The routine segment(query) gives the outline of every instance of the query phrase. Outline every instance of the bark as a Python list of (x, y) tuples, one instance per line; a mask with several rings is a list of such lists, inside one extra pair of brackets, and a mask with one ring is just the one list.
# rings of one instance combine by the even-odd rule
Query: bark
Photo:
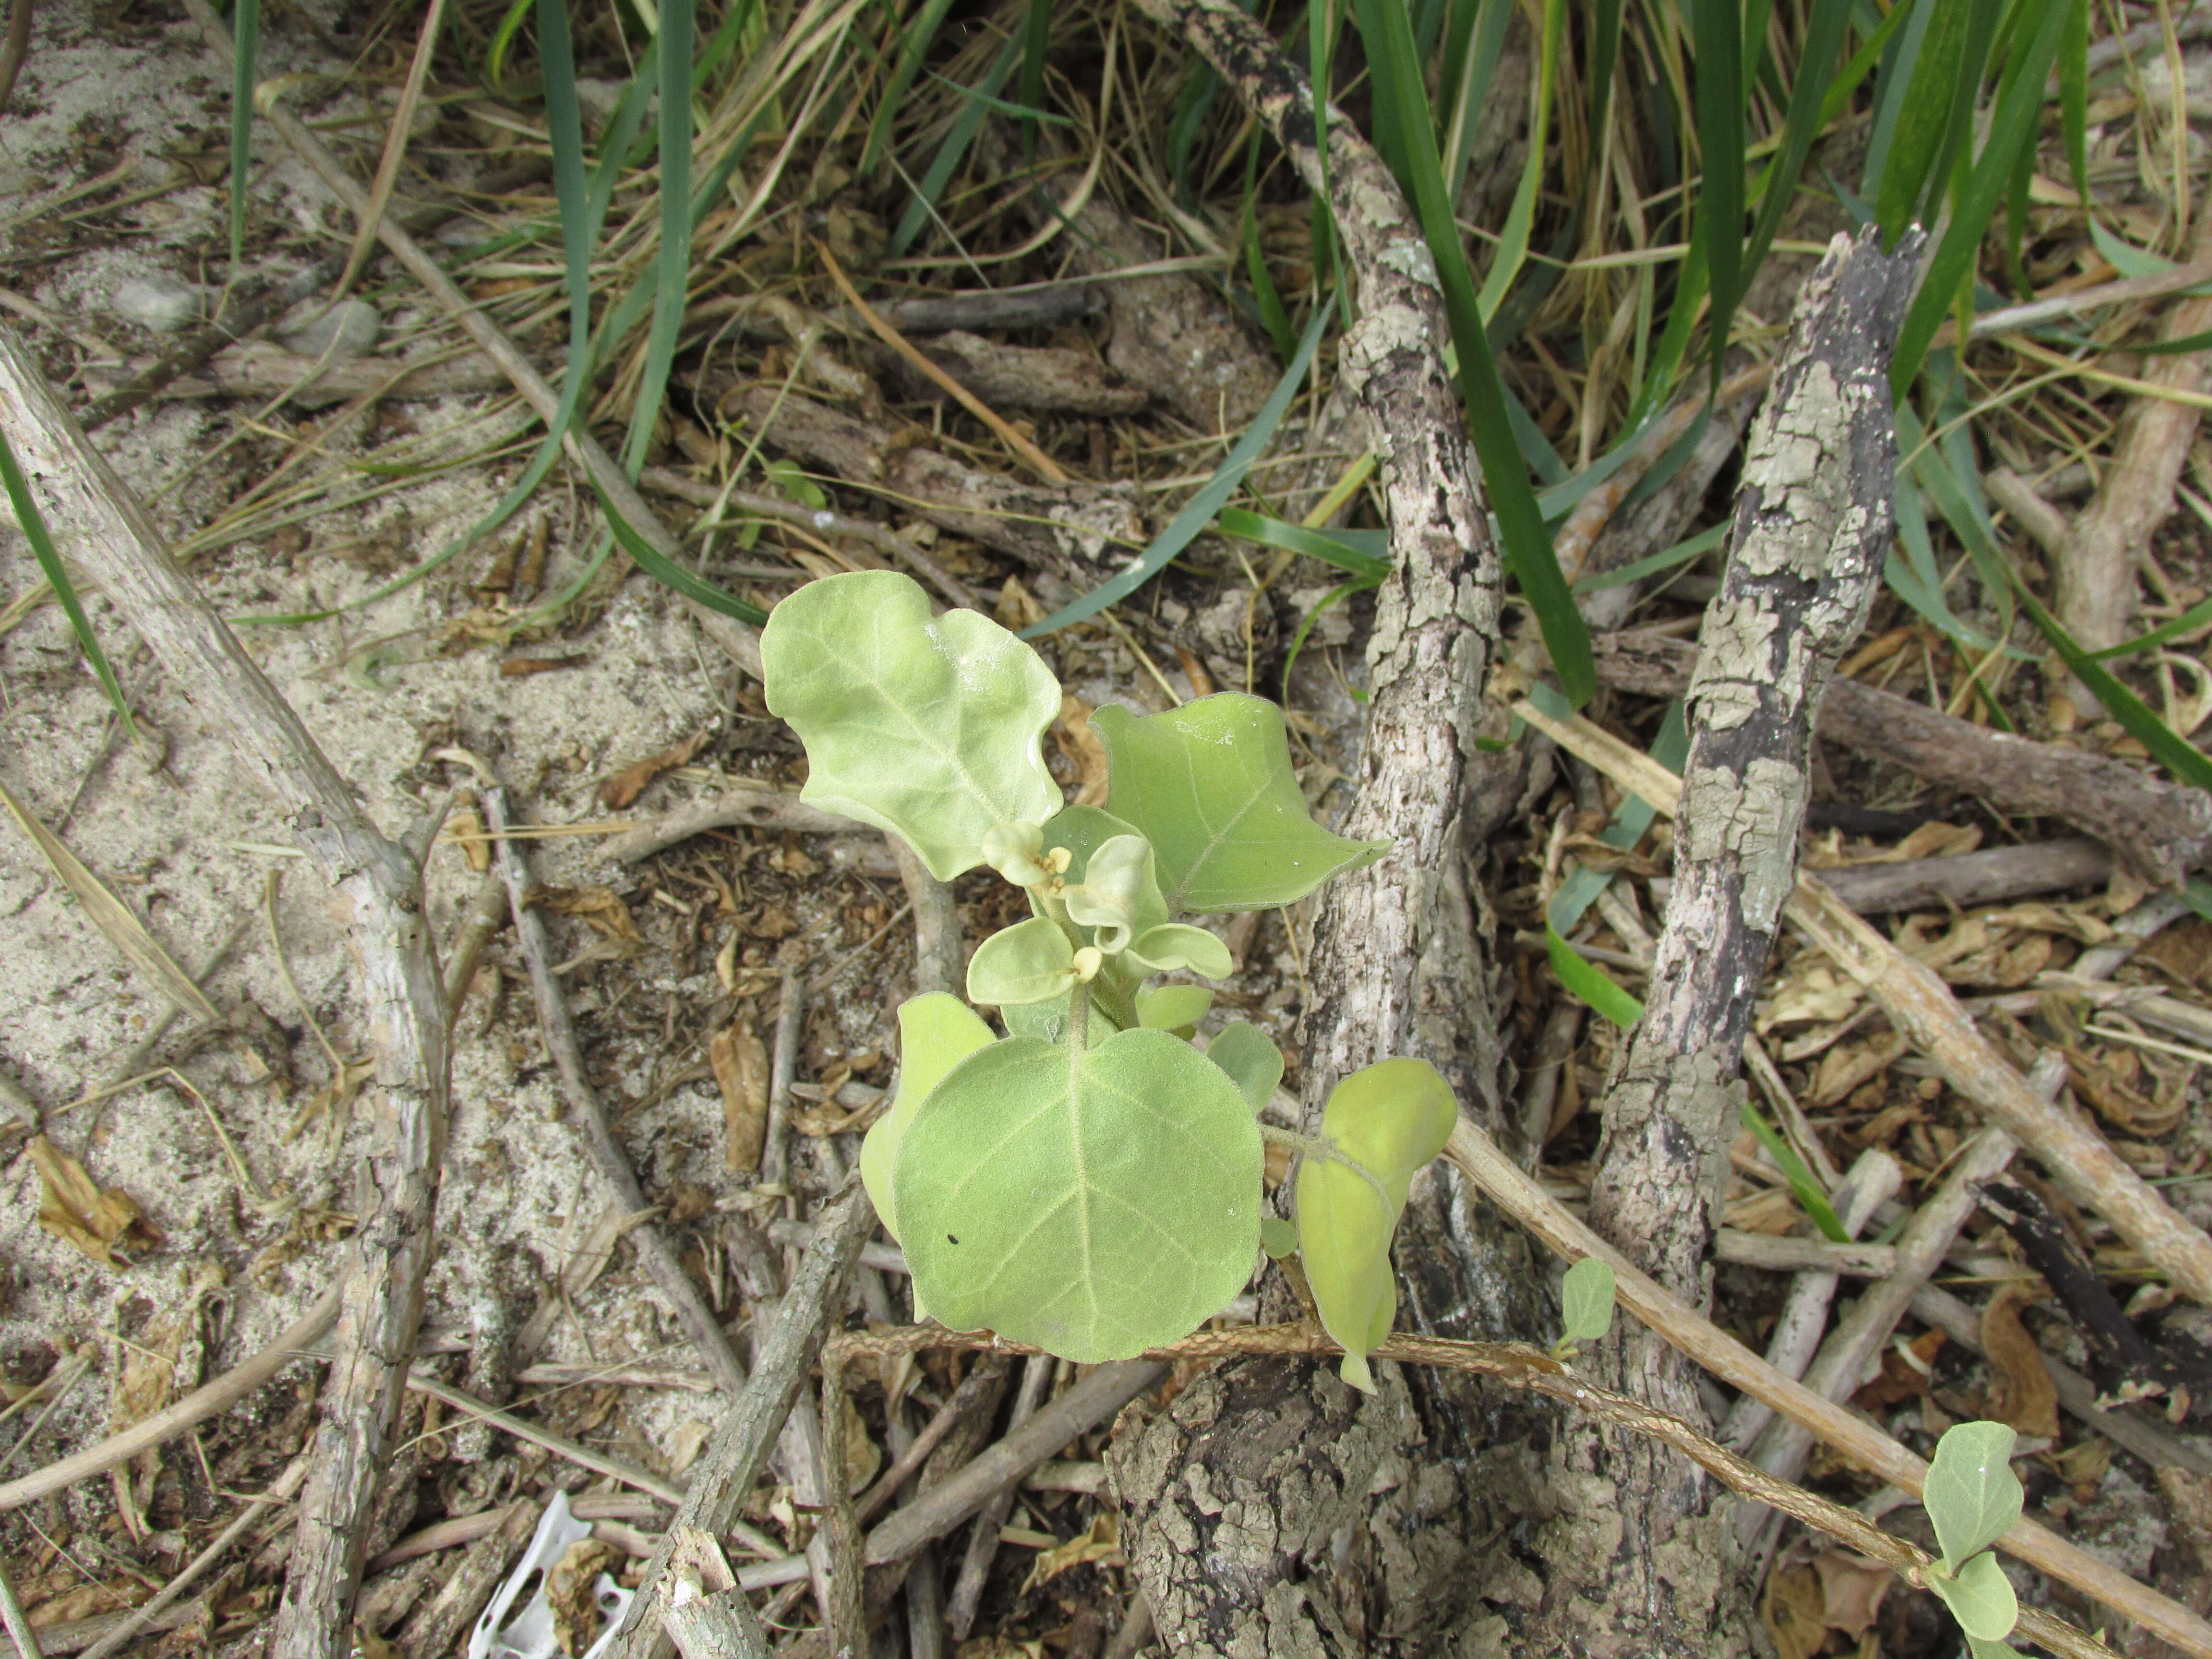
[[(1377, 458), (1395, 556), (1368, 645), (1369, 720), (1346, 834), (1393, 842), (1388, 858), (1323, 890), (1314, 926), (1302, 1072), (1310, 1115), (1337, 1079), (1377, 1059), (1414, 1054), (1438, 1065), (1474, 1121), (1501, 1134), (1506, 1129), (1493, 956), (1468, 889), (1463, 804), (1473, 742), (1484, 732), (1481, 690), (1498, 640), (1500, 563), (1486, 527), (1455, 396), (1437, 355), (1447, 328), (1428, 251), (1389, 172), (1347, 119), (1331, 112), (1327, 188), (1358, 289), (1358, 316), (1341, 343), (1339, 377), (1357, 401)], [(1480, 1593), (1518, 1599), (1533, 1574), (1496, 1546), (1516, 1522), (1543, 1534), (1534, 1552), (1572, 1538), (1583, 1522), (1541, 1491), (1541, 1459), (1517, 1424), (1549, 1425), (1548, 1407), (1505, 1401), (1465, 1376), (1427, 1373), (1405, 1378), (1413, 1419), (1393, 1395), (1347, 1398), (1324, 1367), (1281, 1376), (1272, 1361), (1243, 1360), (1218, 1376), (1227, 1397), (1270, 1398), (1306, 1425), (1292, 1454), (1267, 1449), (1274, 1427), (1250, 1413), (1221, 1418), (1200, 1451), (1122, 1464), (1122, 1500), (1134, 1516), (1132, 1554), (1168, 1645), (1189, 1653), (1362, 1650), (1359, 1641), (1442, 1642)], [(1401, 1326), (1447, 1336), (1522, 1334), (1538, 1328), (1535, 1276), (1518, 1236), (1474, 1212), (1468, 1188), (1440, 1168), (1417, 1178), (1400, 1235)], [(1373, 1568), (1325, 1584), (1316, 1571), (1313, 1530), (1255, 1540), (1236, 1573), (1203, 1588), (1168, 1567), (1176, 1532), (1221, 1538), (1220, 1512), (1264, 1512), (1294, 1461), (1316, 1492), (1359, 1463), (1376, 1434), (1397, 1441), (1369, 1486), (1385, 1492), (1341, 1543)], [(1146, 9), (1214, 64), (1316, 191), (1322, 187), (1310, 84), (1260, 27), (1224, 0), (1146, 0)]]
[[(1706, 617), (1698, 672), (1691, 686), (1691, 742), (1680, 810), (1674, 881), (1642, 1017), (1612, 1079), (1591, 1197), (1590, 1225), (1654, 1279), (1693, 1306), (1710, 1300), (1706, 1262), (1744, 1093), (1739, 1065), (1753, 1004), (1794, 882), (1797, 837), (1808, 794), (1812, 718), (1838, 657), (1864, 625), (1888, 539), (1894, 442), (1885, 374), (1912, 276), (1910, 246), (1886, 258), (1871, 235), (1855, 245), (1840, 238), (1803, 290), (1798, 319), (1749, 441), (1727, 574)], [(1619, 1531), (1598, 1595), (1547, 1607), (1562, 1643), (1590, 1654), (1749, 1650), (1750, 1587), (1739, 1578), (1713, 1486), (1685, 1461), (1641, 1439), (1577, 1425), (1570, 1434), (1569, 1465), (1609, 1487)], [(1693, 1366), (1653, 1333), (1630, 1327), (1591, 1359), (1595, 1378), (1695, 1423), (1705, 1419)]]

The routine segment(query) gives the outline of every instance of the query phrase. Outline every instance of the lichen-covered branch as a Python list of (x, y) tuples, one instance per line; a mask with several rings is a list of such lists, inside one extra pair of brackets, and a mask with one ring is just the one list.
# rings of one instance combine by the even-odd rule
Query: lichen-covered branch
[[(1895, 445), (1886, 377), (1892, 343), (1912, 281), (1911, 246), (1885, 257), (1871, 233), (1855, 245), (1839, 237), (1804, 289), (1796, 323), (1749, 440), (1726, 575), (1707, 612), (1690, 702), (1691, 740), (1678, 823), (1674, 881), (1643, 1016), (1612, 1078), (1591, 1200), (1590, 1225), (1671, 1292), (1698, 1306), (1705, 1300), (1705, 1260), (1743, 1097), (1740, 1050), (1795, 876), (1797, 838), (1808, 795), (1812, 721), (1838, 657), (1863, 626), (1888, 540)], [(1724, 1532), (1707, 1512), (1711, 1489), (1686, 1463), (1644, 1440), (1588, 1430), (1577, 1433), (1570, 1460), (1615, 1486), (1621, 1529), (1606, 1601), (1615, 1634), (1636, 1647), (1729, 1642), (1749, 1601), (1728, 1573)], [(1595, 1362), (1602, 1379), (1694, 1421), (1703, 1415), (1690, 1365), (1654, 1334), (1630, 1329)]]

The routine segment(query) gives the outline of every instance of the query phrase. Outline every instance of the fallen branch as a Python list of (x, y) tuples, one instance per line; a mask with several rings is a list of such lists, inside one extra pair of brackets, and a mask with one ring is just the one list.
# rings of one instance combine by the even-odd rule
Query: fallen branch
[(672, 809), (658, 820), (629, 830), (605, 843), (600, 855), (624, 863), (635, 862), (711, 830), (734, 827), (768, 828), (810, 834), (850, 836), (866, 833), (866, 828), (801, 802), (795, 793), (764, 785), (731, 784), (716, 796)]
[(0, 419), (44, 514), (85, 570), (161, 659), (171, 680), (204, 714), (226, 728), (236, 753), (283, 804), (300, 843), (346, 902), (380, 1088), (392, 1125), (362, 1166), (337, 1342), (340, 1355), (324, 1396), (316, 1469), (302, 1499), (292, 1569), (277, 1620), (277, 1647), (291, 1659), (339, 1659), (351, 1646), (348, 1622), (362, 1562), (364, 1523), (386, 1457), (421, 1312), (449, 1105), (449, 1009), (423, 919), (421, 872), (414, 858), (380, 834), (299, 719), (196, 588), (184, 580), (143, 507), (72, 420), (13, 337), (0, 330)]
[[(542, 915), (528, 902), (530, 883), (520, 846), (508, 834), (504, 790), (494, 786), (482, 794), (487, 825), (493, 837), (493, 855), (507, 891), (517, 944), (531, 977), (543, 1037), (557, 1071), (586, 1152), (612, 1201), (629, 1217), (652, 1208), (590, 1079), (562, 991), (556, 977)], [(724, 1392), (734, 1397), (745, 1385), (745, 1371), (726, 1335), (659, 1224), (650, 1218), (638, 1222), (629, 1235), (639, 1261), (669, 1303), (706, 1366)]]
[[(1926, 1462), (1867, 1420), (1776, 1371), (1739, 1340), (1662, 1289), (1594, 1234), (1463, 1118), (1443, 1155), (1514, 1220), (1570, 1262), (1593, 1255), (1613, 1267), (1620, 1304), (1720, 1380), (1763, 1401), (1781, 1416), (1802, 1425), (1852, 1462), (1917, 1498), (1925, 1478)], [(2031, 1521), (2022, 1520), (1999, 1542), (2015, 1557), (2154, 1632), (2195, 1659), (2212, 1659), (2212, 1624)], [(1735, 1488), (1810, 1524), (1794, 1499), (1778, 1503), (1770, 1487), (1786, 1496), (1791, 1489), (1756, 1470), (1757, 1484)], [(2062, 1650), (2045, 1634), (2025, 1628), (2021, 1632), (2057, 1651), (2103, 1652), (2095, 1644)]]

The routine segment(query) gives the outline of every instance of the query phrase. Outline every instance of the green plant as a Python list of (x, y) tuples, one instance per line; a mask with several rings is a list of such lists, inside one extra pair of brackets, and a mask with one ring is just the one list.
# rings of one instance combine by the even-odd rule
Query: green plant
[(1601, 1340), (1610, 1329), (1616, 1300), (1616, 1276), (1609, 1265), (1595, 1256), (1586, 1256), (1574, 1263), (1563, 1276), (1561, 1289), (1561, 1337), (1551, 1351), (1556, 1358), (1571, 1358), (1582, 1343)]
[(769, 702), (806, 744), (809, 802), (903, 837), (939, 880), (987, 865), (1026, 892), (1033, 915), (984, 940), (967, 971), (968, 1001), (1000, 1010), (1003, 1037), (957, 997), (916, 996), (899, 1010), (902, 1066), (894, 1103), (866, 1139), (860, 1170), (878, 1214), (907, 1250), (918, 1314), (1036, 1344), (1079, 1362), (1124, 1358), (1185, 1335), (1243, 1288), (1262, 1246), (1262, 1140), (1277, 1139), (1302, 1152), (1295, 1241), (1270, 1217), (1270, 1252), (1299, 1251), (1322, 1322), (1344, 1349), (1346, 1380), (1371, 1387), (1364, 1356), (1387, 1337), (1395, 1310), (1388, 1249), (1413, 1173), (1443, 1148), (1457, 1114), (1449, 1085), (1425, 1060), (1387, 1060), (1340, 1080), (1325, 1105), (1320, 1135), (1291, 1135), (1258, 1120), (1282, 1076), (1283, 1055), (1255, 1025), (1232, 1022), (1202, 1048), (1192, 1039), (1213, 997), (1204, 986), (1153, 982), (1164, 971), (1222, 979), (1234, 969), (1226, 945), (1176, 914), (1222, 914), (1288, 904), (1388, 848), (1339, 836), (1313, 821), (1291, 771), (1282, 711), (1261, 698), (1229, 692), (1146, 717), (1107, 706), (1092, 716), (1112, 765), (1107, 806), (1066, 805), (1042, 760), (1042, 738), (1062, 704), (1058, 681), (1028, 645), (972, 611), (933, 615), (922, 589), (895, 572), (858, 572), (808, 583), (772, 611), (761, 641)]
[(1975, 1421), (1955, 1425), (1941, 1437), (1924, 1484), (1923, 1501), (1944, 1554), (1923, 1571), (1928, 1585), (1945, 1601), (1964, 1633), (1974, 1659), (2014, 1652), (2006, 1639), (2017, 1622), (2018, 1608), (2013, 1589), (1989, 1547), (2009, 1531), (2021, 1514), (2023, 1489), (2008, 1462), (2015, 1440), (2014, 1430), (1998, 1422)]

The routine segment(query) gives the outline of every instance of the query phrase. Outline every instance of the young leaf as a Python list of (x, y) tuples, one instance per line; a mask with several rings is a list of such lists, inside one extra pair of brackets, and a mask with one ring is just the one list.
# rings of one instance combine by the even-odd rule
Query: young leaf
[(1235, 962), (1225, 944), (1214, 934), (1189, 924), (1165, 923), (1147, 929), (1127, 947), (1127, 954), (1146, 967), (1157, 971), (1189, 971), (1207, 978), (1224, 979), (1235, 971)]
[(900, 1145), (893, 1178), (902, 1242), (916, 1288), (934, 1316), (955, 1329), (987, 1328), (1084, 1364), (1127, 1358), (1187, 1334), (1234, 1297), (1249, 1277), (1258, 1250), (1262, 1147), (1254, 1115), (1233, 1084), (1192, 1047), (1161, 1030), (1119, 1031), (1083, 1055), (1024, 1036), (998, 1042), (963, 1060), (927, 1100)]
[(1107, 838), (1083, 858), (1080, 881), (1066, 888), (1065, 901), (1071, 921), (1095, 928), (1094, 942), (1109, 954), (1127, 949), (1137, 934), (1166, 922), (1169, 912), (1156, 874), (1153, 849), (1141, 835), (1122, 834)]
[(1297, 1188), (1300, 1252), (1316, 1304), (1328, 1333), (1346, 1350), (1341, 1369), (1346, 1382), (1370, 1392), (1374, 1385), (1365, 1356), (1388, 1337), (1395, 1315), (1395, 1292), (1389, 1249), (1415, 1170), (1443, 1150), (1456, 1119), (1456, 1103), (1444, 1079), (1426, 1061), (1401, 1057), (1370, 1066), (1340, 1082), (1323, 1107), (1322, 1132), (1358, 1169), (1310, 1154), (1301, 1161)]
[(969, 961), (967, 976), (967, 994), (970, 1002), (993, 1006), (1035, 1004), (1066, 995), (1074, 982), (1073, 946), (1058, 924), (1045, 918), (1034, 918), (1005, 928), (985, 940)]
[(2001, 1641), (2012, 1632), (2019, 1619), (2016, 1596), (1994, 1553), (1984, 1552), (1968, 1559), (1954, 1576), (1946, 1577), (1934, 1571), (1927, 1574), (1928, 1583), (1947, 1605), (1968, 1638), (1982, 1641)]
[(1291, 903), (1346, 869), (1370, 864), (1389, 849), (1388, 842), (1358, 842), (1333, 834), (1313, 821), (1291, 769), (1282, 711), (1263, 699), (1241, 693), (1220, 693), (1158, 714), (1139, 717), (1114, 704), (1097, 709), (1091, 723), (1109, 752), (1109, 810), (1149, 839), (1170, 908), (1209, 914), (1255, 909)]
[(1283, 1055), (1272, 1039), (1258, 1027), (1244, 1021), (1231, 1024), (1214, 1037), (1206, 1051), (1207, 1059), (1227, 1073), (1236, 1083), (1255, 1114), (1264, 1109), (1280, 1081), (1284, 1067)]
[(1193, 1026), (1210, 1008), (1215, 994), (1210, 988), (1185, 984), (1173, 984), (1140, 989), (1134, 999), (1139, 1025), (1173, 1031)]
[(1273, 1260), (1282, 1261), (1295, 1253), (1297, 1248), (1297, 1237), (1295, 1224), (1279, 1217), (1267, 1216), (1261, 1220), (1261, 1247)]
[(1589, 1255), (1573, 1264), (1564, 1275), (1561, 1295), (1563, 1340), (1571, 1342), (1595, 1342), (1603, 1338), (1611, 1327), (1615, 1304), (1616, 1291), (1614, 1273), (1609, 1265), (1597, 1257)]
[(886, 1231), (895, 1242), (899, 1237), (893, 1209), (891, 1173), (900, 1141), (927, 1097), (960, 1060), (995, 1040), (988, 1026), (963, 1002), (947, 993), (933, 993), (908, 1000), (899, 1008), (900, 1068), (893, 1107), (870, 1128), (863, 1140), (860, 1164), (863, 1182)]
[(2019, 1520), (2024, 1492), (2008, 1462), (2016, 1437), (2014, 1430), (2000, 1422), (1972, 1421), (1954, 1425), (1940, 1439), (1924, 1484), (1923, 1501), (1944, 1553), (1944, 1565), (1955, 1574), (1960, 1565), (1996, 1541)]
[(933, 619), (927, 596), (911, 579), (892, 571), (863, 571), (811, 581), (777, 605), (763, 632), (761, 648), (769, 708), (790, 723), (807, 748), (811, 770), (803, 800), (906, 837), (937, 878), (946, 881), (981, 862), (983, 837), (1000, 824), (1042, 822), (1060, 809), (1062, 796), (1042, 761), (1042, 736), (1060, 710), (1061, 689), (1039, 657), (997, 623), (971, 611), (952, 611)]
[(2008, 1642), (2001, 1640), (1989, 1640), (1966, 1634), (1966, 1639), (1971, 1659), (2000, 1659), (2001, 1656), (2007, 1659), (2017, 1659), (2017, 1650)]

